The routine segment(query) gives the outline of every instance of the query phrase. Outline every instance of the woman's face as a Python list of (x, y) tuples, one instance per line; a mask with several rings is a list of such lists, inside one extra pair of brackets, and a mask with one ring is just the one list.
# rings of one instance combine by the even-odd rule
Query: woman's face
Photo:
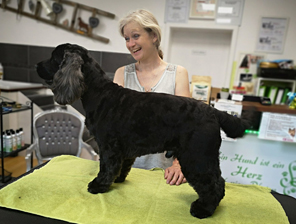
[(154, 42), (157, 40), (156, 35), (152, 34), (154, 33), (149, 33), (145, 30), (139, 25), (135, 22), (131, 22), (127, 24), (126, 24), (123, 29), (123, 35), (126, 41), (126, 46), (129, 51), (136, 61), (144, 60), (145, 59), (151, 55), (156, 51), (156, 47), (154, 46)]

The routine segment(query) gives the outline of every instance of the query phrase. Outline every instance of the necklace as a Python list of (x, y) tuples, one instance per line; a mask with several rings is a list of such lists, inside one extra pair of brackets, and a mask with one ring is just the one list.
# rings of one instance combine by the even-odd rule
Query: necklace
[(145, 92), (151, 92), (153, 87), (154, 85), (155, 87), (155, 82), (159, 75), (158, 74), (154, 74), (150, 76), (145, 77), (140, 73), (142, 72), (138, 72), (137, 75), (137, 77), (141, 86), (142, 86)]
[(140, 84), (146, 93), (147, 92), (151, 92), (154, 86), (157, 84), (156, 81), (158, 79), (161, 72), (160, 71), (160, 65), (153, 71), (151, 71), (149, 75), (144, 75), (142, 71), (138, 70), (136, 73), (138, 80)]

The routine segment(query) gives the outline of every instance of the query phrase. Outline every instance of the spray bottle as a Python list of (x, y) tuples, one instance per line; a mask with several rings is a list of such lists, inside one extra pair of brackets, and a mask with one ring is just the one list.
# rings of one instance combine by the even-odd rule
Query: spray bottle
[(12, 152), (12, 137), (10, 131), (6, 131), (6, 145), (5, 143), (6, 147), (6, 152)]
[(24, 147), (25, 143), (25, 139), (24, 135), (23, 128), (19, 128), (19, 132), (21, 140), (21, 146)]
[(21, 137), (19, 129), (17, 129), (16, 132), (16, 141), (17, 149), (20, 149), (22, 147), (21, 142)]
[[(2, 132), (3, 142), (3, 152), (7, 151), (6, 150), (6, 135), (4, 131)], [(1, 141), (0, 143), (1, 145)]]

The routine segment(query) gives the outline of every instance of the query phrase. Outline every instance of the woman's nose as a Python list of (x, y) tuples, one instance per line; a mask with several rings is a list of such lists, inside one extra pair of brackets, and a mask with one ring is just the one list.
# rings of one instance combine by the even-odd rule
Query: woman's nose
[(135, 41), (131, 39), (126, 43), (127, 45), (127, 47), (131, 47), (135, 45)]

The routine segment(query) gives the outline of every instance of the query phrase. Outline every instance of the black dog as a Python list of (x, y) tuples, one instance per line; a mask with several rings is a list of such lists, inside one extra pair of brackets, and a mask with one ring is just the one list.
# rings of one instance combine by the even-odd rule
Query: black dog
[(190, 211), (193, 216), (200, 218), (204, 218), (212, 215), (224, 195), (225, 182), (221, 175), (219, 164), (219, 150), (221, 142), (220, 127), (232, 138), (241, 137), (248, 126), (248, 122), (215, 109), (203, 103), (191, 98), (181, 97), (166, 94), (154, 93), (142, 93), (121, 87), (109, 80), (96, 61), (91, 57), (86, 49), (78, 45), (64, 44), (58, 46), (52, 53), (52, 57), (48, 60), (38, 63), (37, 70), (40, 77), (46, 80), (54, 94), (56, 102), (63, 105), (73, 103), (76, 99), (81, 99), (86, 115), (86, 125), (95, 138), (99, 146), (100, 164), (100, 171), (95, 179), (89, 183), (88, 191), (92, 193), (105, 193), (113, 182), (123, 182), (128, 174), (136, 157), (148, 154), (169, 151), (173, 152), (173, 156), (179, 160), (182, 171), (188, 182), (198, 194), (200, 198), (192, 203)]

